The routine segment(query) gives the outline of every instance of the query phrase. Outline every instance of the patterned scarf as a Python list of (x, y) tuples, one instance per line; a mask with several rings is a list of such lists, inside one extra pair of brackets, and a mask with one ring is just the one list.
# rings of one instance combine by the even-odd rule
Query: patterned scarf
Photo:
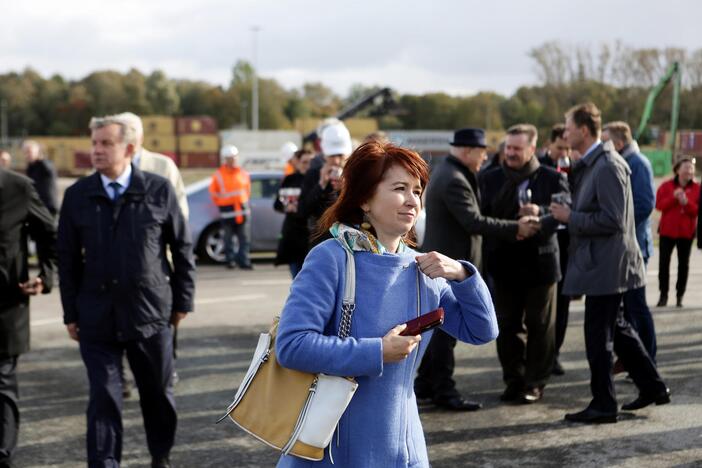
[[(338, 222), (333, 224), (329, 231), (333, 238), (337, 239), (341, 244), (352, 251), (363, 251), (370, 252), (381, 255), (389, 253), (387, 250), (372, 233), (359, 227), (353, 227)], [(404, 253), (407, 247), (401, 239), (397, 250), (397, 254)]]

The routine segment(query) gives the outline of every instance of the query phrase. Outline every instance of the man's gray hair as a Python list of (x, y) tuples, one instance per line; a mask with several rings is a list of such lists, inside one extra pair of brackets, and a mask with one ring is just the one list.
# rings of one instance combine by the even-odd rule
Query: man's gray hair
[(124, 113), (122, 114), (110, 115), (102, 117), (95, 117), (91, 118), (89, 126), (91, 131), (111, 125), (118, 125), (120, 128), (120, 135), (123, 143), (130, 144), (137, 146), (140, 140), (139, 135), (139, 127), (141, 126), (141, 122), (139, 118), (139, 124), (135, 124), (134, 119), (124, 115), (129, 113)]

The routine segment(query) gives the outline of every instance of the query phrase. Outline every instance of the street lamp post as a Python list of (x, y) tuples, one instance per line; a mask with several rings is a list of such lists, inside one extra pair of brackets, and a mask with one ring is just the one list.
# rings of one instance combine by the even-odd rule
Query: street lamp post
[(259, 127), (259, 110), (258, 87), (258, 78), (257, 47), (257, 33), (262, 29), (258, 26), (253, 26), (251, 30), (253, 34), (253, 61), (252, 59), (253, 71), (252, 96), (252, 131), (258, 131)]

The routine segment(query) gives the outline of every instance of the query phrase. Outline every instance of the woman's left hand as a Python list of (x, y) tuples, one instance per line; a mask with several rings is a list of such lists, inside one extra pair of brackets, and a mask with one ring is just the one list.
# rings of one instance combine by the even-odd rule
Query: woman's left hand
[(440, 277), (450, 280), (457, 281), (463, 281), (470, 275), (461, 263), (435, 251), (425, 254), (417, 256), (415, 259), (421, 271), (432, 279)]

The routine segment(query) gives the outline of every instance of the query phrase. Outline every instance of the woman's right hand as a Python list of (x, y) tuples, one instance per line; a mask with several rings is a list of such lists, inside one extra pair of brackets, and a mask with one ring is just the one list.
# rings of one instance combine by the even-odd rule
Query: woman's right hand
[(406, 328), (406, 324), (400, 324), (389, 331), (382, 339), (383, 355), (383, 362), (398, 362), (407, 358), (421, 340), (421, 335), (411, 336), (400, 336), (399, 334)]

